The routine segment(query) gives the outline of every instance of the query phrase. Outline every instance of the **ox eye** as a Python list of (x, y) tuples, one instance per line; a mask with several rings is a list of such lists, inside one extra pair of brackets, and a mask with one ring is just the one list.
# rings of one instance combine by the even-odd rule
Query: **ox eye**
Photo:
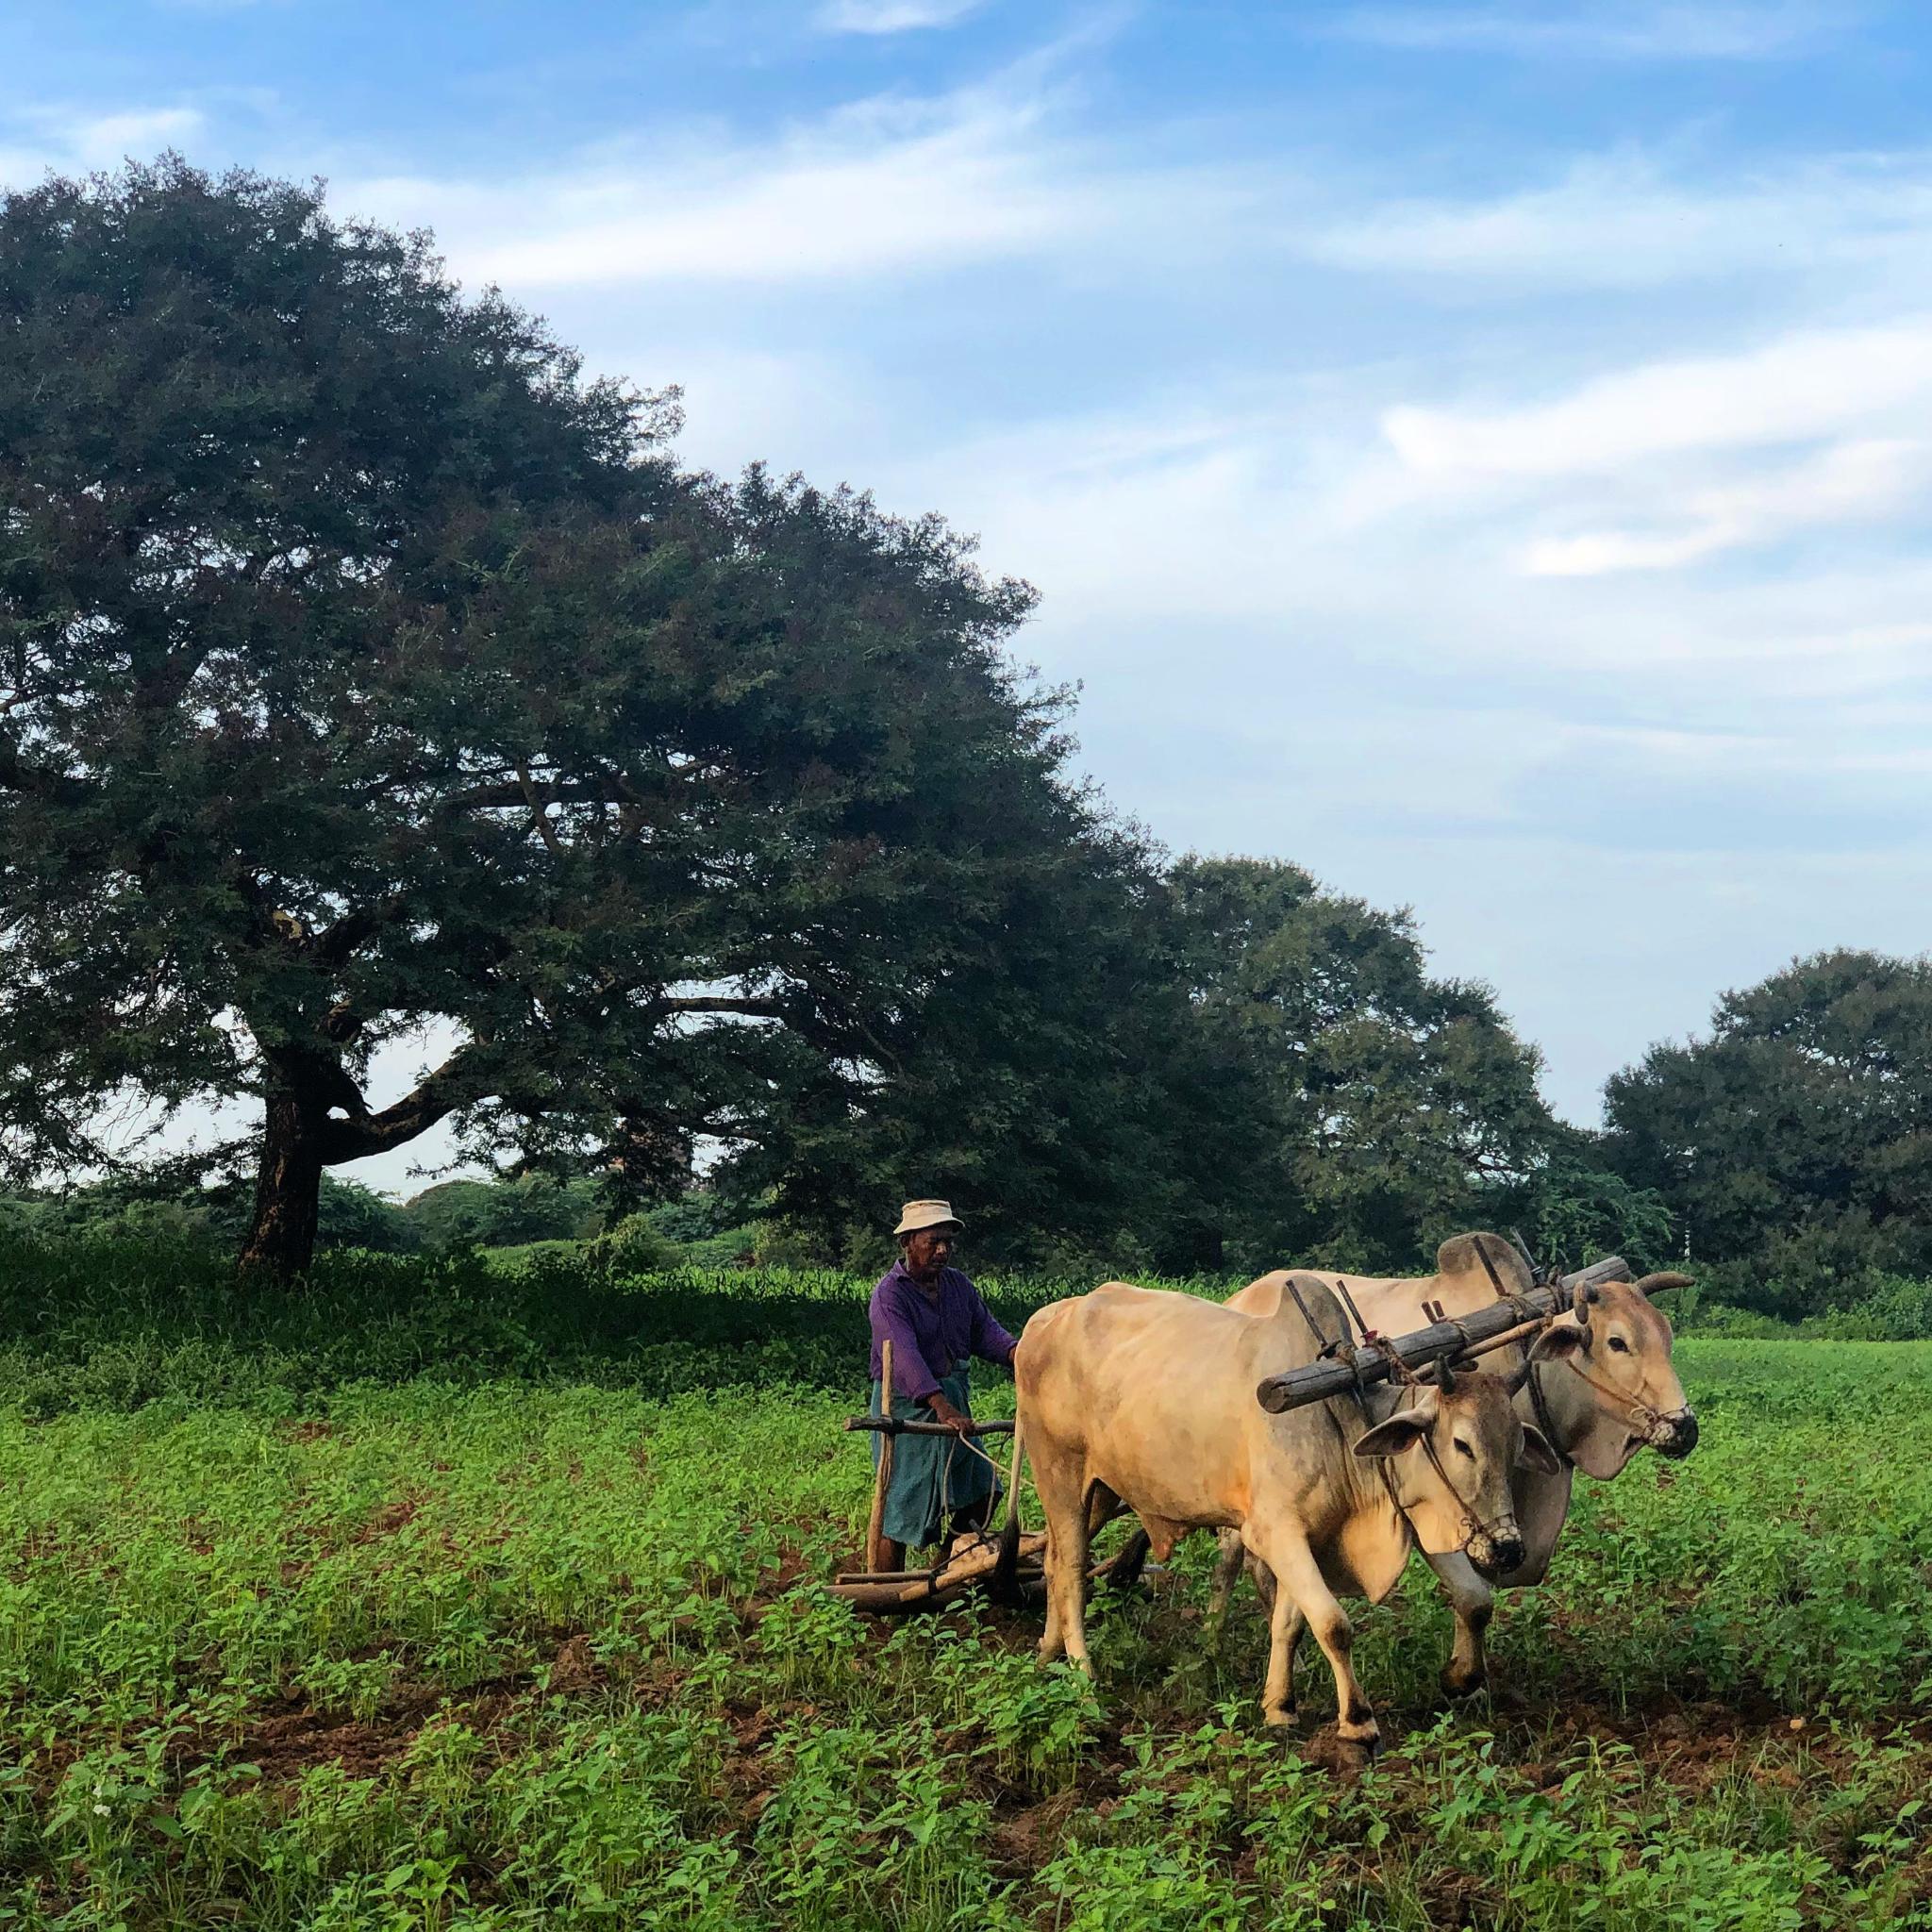
[(1630, 1352), (1628, 1345), (1621, 1337), (1611, 1336), (1608, 1340), (1608, 1346), (1612, 1352), (1623, 1353), (1626, 1354)]
[(1455, 1447), (1462, 1456), (1474, 1460), (1474, 1452), (1466, 1441), (1459, 1439), (1453, 1439)]

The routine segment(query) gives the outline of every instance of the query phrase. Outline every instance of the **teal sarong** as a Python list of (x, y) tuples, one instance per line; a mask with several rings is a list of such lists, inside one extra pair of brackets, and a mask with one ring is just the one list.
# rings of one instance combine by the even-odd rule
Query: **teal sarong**
[[(987, 1457), (986, 1445), (975, 1439), (969, 1444), (948, 1432), (944, 1437), (904, 1434), (893, 1437), (893, 1465), (886, 1494), (881, 1529), (884, 1537), (912, 1549), (938, 1543), (943, 1535), (946, 1518), (989, 1497), (998, 1498), (1004, 1487)], [(941, 1390), (957, 1409), (970, 1414), (970, 1378), (968, 1367), (960, 1362), (941, 1382)], [(894, 1393), (890, 1413), (898, 1420), (930, 1422), (938, 1420), (929, 1405)], [(870, 1413), (880, 1414), (881, 1384), (873, 1382)], [(874, 1436), (874, 1456), (876, 1465), (886, 1438)]]

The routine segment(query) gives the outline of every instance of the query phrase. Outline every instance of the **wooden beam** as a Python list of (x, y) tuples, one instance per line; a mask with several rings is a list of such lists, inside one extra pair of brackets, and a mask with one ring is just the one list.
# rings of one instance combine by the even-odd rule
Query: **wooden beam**
[[(1629, 1279), (1629, 1266), (1620, 1257), (1612, 1257), (1546, 1286), (1537, 1287), (1455, 1320), (1439, 1323), (1387, 1341), (1386, 1348), (1413, 1371), (1445, 1357), (1453, 1358), (1534, 1321), (1569, 1310), (1575, 1288)], [(1278, 1414), (1390, 1378), (1390, 1355), (1379, 1345), (1374, 1348), (1340, 1348), (1335, 1356), (1261, 1381), (1256, 1397), (1265, 1410)]]

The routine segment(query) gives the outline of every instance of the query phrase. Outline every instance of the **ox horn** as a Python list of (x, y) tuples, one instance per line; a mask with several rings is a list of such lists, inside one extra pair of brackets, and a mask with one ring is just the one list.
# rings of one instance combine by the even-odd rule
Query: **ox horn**
[(1637, 1291), (1648, 1297), (1694, 1285), (1693, 1278), (1680, 1273), (1665, 1271), (1648, 1274), (1636, 1281), (1633, 1285)]
[(1530, 1363), (1525, 1359), (1519, 1367), (1504, 1378), (1504, 1387), (1507, 1393), (1512, 1397), (1527, 1384), (1531, 1371)]
[(1456, 1385), (1453, 1372), (1447, 1356), (1438, 1357), (1435, 1367), (1435, 1379), (1440, 1390), (1445, 1393), (1453, 1393)]

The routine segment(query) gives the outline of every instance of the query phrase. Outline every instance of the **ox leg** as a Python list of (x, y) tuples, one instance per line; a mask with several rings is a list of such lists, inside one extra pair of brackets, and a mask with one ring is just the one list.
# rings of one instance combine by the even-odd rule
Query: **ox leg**
[(1263, 1718), (1272, 1724), (1292, 1723), (1292, 1659), (1302, 1619), (1313, 1631), (1334, 1674), (1338, 1704), (1337, 1735), (1344, 1743), (1374, 1757), (1380, 1749), (1380, 1736), (1374, 1714), (1360, 1688), (1352, 1666), (1352, 1626), (1346, 1613), (1328, 1588), (1307, 1542), (1288, 1533), (1249, 1541), (1249, 1551), (1271, 1568), (1276, 1586), (1271, 1624), (1271, 1649), (1263, 1703)]
[(1121, 1514), (1124, 1507), (1118, 1495), (1105, 1484), (1096, 1480), (1088, 1487), (1088, 1531), (1090, 1541), (1104, 1527)]
[(1241, 1532), (1235, 1529), (1223, 1529), (1218, 1535), (1218, 1552), (1204, 1620), (1206, 1626), (1217, 1641), (1223, 1631), (1233, 1591), (1239, 1580), (1245, 1554)]
[(1050, 1475), (1035, 1464), (1036, 1481), (1046, 1520), (1047, 1544), (1045, 1566), (1048, 1606), (1046, 1629), (1039, 1650), (1043, 1661), (1062, 1656), (1091, 1676), (1091, 1673), (1084, 1632), (1084, 1596), (1090, 1547), (1090, 1500), (1084, 1481), (1068, 1482)]
[(1300, 1642), (1307, 1627), (1307, 1618), (1299, 1607), (1278, 1589), (1274, 1574), (1263, 1561), (1250, 1557), (1248, 1570), (1270, 1623), (1272, 1641), (1281, 1605), (1286, 1604), (1285, 1635), (1282, 1640), (1285, 1649), (1284, 1704), (1291, 1713), (1295, 1709), (1294, 1674)]
[(1427, 1557), (1449, 1598), (1456, 1621), (1452, 1654), (1441, 1675), (1441, 1688), (1451, 1696), (1466, 1696), (1483, 1688), (1487, 1682), (1485, 1634), (1493, 1614), (1493, 1590), (1461, 1553), (1450, 1553)]
[[(1272, 1619), (1276, 1600), (1277, 1587), (1274, 1574), (1265, 1563), (1255, 1557), (1249, 1557), (1247, 1568), (1265, 1613)], [(1297, 1610), (1297, 1635), (1306, 1623)]]
[(1107, 1571), (1105, 1579), (1109, 1589), (1123, 1591), (1134, 1588), (1141, 1582), (1146, 1560), (1151, 1551), (1151, 1539), (1144, 1527), (1138, 1527)]

